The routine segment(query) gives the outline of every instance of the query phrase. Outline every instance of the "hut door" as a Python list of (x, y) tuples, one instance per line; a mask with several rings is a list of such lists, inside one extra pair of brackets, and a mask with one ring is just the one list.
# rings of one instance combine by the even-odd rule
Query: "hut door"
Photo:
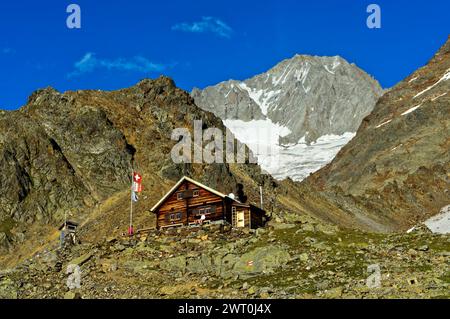
[(238, 211), (237, 214), (237, 223), (236, 223), (238, 228), (242, 228), (245, 227), (245, 212), (243, 211)]

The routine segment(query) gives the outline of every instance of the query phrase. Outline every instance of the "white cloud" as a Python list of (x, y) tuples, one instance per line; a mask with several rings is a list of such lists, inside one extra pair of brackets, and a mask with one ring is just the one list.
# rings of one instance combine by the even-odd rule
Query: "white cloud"
[(195, 33), (206, 33), (208, 32), (213, 33), (221, 37), (230, 38), (232, 33), (233, 33), (233, 29), (220, 19), (212, 17), (202, 17), (201, 21), (194, 22), (190, 23), (180, 23), (173, 26), (171, 30), (178, 31), (188, 32)]
[(1, 49), (0, 53), (1, 52), (3, 54), (11, 54), (15, 53), (15, 50), (11, 48), (8, 47)]
[(96, 57), (94, 53), (88, 52), (74, 65), (75, 70), (69, 74), (69, 77), (77, 76), (83, 74), (92, 72), (97, 69), (117, 70), (122, 71), (133, 71), (143, 73), (161, 71), (165, 69), (165, 66), (161, 64), (157, 64), (150, 61), (146, 58), (141, 56), (137, 56), (130, 58), (118, 58), (113, 60), (105, 59), (100, 59)]

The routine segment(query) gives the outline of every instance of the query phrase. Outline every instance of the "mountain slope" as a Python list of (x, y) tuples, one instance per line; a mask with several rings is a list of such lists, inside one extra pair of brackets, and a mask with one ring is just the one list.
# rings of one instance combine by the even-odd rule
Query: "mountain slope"
[[(263, 168), (279, 179), (289, 177), (300, 180), (330, 161), (341, 147), (349, 141), (365, 116), (369, 114), (383, 90), (377, 82), (359, 68), (339, 57), (317, 57), (297, 55), (291, 59), (283, 61), (268, 71), (242, 82), (231, 80), (202, 90), (194, 89), (191, 94), (198, 106), (219, 116), (237, 137), (248, 145), (258, 157)], [(281, 164), (277, 165), (273, 164), (273, 158), (263, 150), (271, 146), (271, 153), (275, 152)]]
[(450, 203), (449, 187), (450, 155), (450, 43), (449, 39), (430, 62), (394, 87), (381, 98), (370, 115), (365, 118), (354, 139), (344, 147), (330, 164), (312, 176), (308, 182), (329, 194), (337, 189), (363, 203), (364, 211), (390, 220), (392, 225), (402, 229), (423, 221), (428, 217), (437, 214), (442, 208)]
[[(88, 238), (102, 240), (109, 235), (122, 233), (128, 225), (130, 176), (133, 168), (142, 173), (144, 190), (140, 202), (135, 205), (135, 227), (142, 228), (155, 226), (149, 210), (160, 198), (183, 175), (191, 176), (212, 187), (226, 193), (234, 192), (238, 183), (242, 183), (249, 200), (255, 203), (259, 203), (259, 184), (264, 185), (267, 209), (273, 206), (276, 201), (275, 182), (269, 177), (260, 174), (260, 168), (254, 164), (173, 164), (170, 153), (177, 141), (170, 140), (173, 128), (187, 128), (193, 133), (193, 120), (203, 120), (203, 128), (216, 127), (225, 131), (222, 122), (211, 113), (202, 110), (196, 106), (189, 94), (177, 88), (171, 79), (163, 77), (156, 80), (144, 80), (130, 88), (109, 92), (91, 90), (60, 93), (52, 89), (39, 90), (30, 97), (27, 105), (15, 112), (0, 112), (0, 249), (9, 249), (14, 258), (24, 257), (45, 243), (47, 236), (51, 238), (66, 214), (71, 218), (81, 221)], [(22, 249), (21, 253), (14, 253), (16, 248)]]

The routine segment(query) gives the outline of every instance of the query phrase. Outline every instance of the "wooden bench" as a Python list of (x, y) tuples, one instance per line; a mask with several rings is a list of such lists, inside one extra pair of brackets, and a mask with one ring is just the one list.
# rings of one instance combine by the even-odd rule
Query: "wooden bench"
[(211, 223), (211, 221), (209, 220), (205, 220), (205, 222), (204, 220), (202, 224), (201, 224), (197, 222), (191, 222), (190, 221), (189, 226), (195, 226), (210, 225)]
[(160, 229), (173, 228), (179, 227), (183, 227), (185, 225), (182, 223), (177, 223), (179, 224), (176, 224), (161, 226)]

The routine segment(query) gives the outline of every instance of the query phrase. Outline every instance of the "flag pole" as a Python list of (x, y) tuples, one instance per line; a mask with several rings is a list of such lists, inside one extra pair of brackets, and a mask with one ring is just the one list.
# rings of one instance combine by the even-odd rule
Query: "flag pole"
[(132, 183), (130, 189), (130, 220), (129, 231), (128, 231), (130, 236), (133, 235), (132, 223), (133, 213), (133, 187), (134, 173), (132, 170), (132, 180), (131, 178)]

